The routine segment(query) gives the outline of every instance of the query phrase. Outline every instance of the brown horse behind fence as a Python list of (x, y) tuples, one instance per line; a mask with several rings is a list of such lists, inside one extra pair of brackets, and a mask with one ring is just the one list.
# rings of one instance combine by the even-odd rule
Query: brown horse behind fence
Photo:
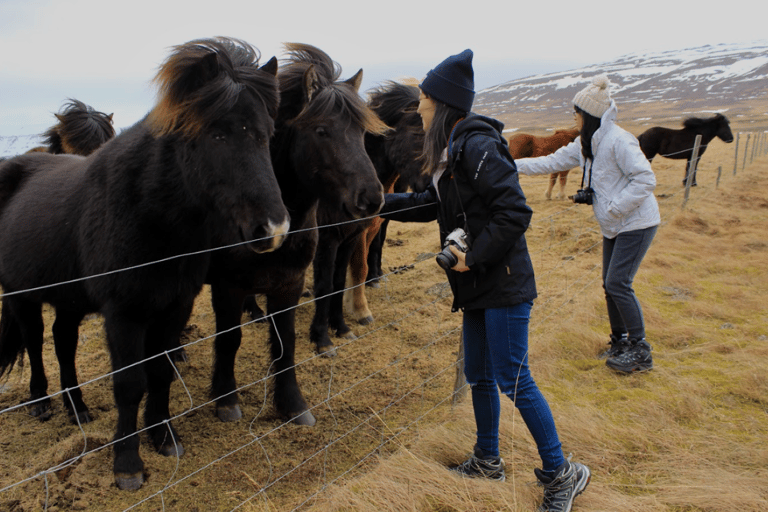
[[(532, 157), (545, 156), (550, 154), (574, 141), (579, 134), (579, 130), (578, 129), (556, 130), (553, 135), (545, 137), (539, 137), (527, 134), (517, 134), (512, 136), (508, 139), (510, 155), (515, 159)], [(550, 174), (549, 184), (545, 195), (547, 199), (551, 199), (552, 191), (559, 178), (560, 186), (559, 199), (565, 199), (565, 189), (567, 182), (568, 171)]]

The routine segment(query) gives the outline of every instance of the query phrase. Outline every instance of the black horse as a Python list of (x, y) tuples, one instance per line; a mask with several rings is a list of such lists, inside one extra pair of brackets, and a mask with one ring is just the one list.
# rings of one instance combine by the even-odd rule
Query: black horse
[(299, 388), (294, 367), (296, 309), (305, 285), (306, 272), (313, 259), (318, 242), (316, 213), (320, 201), (354, 219), (375, 215), (383, 204), (383, 192), (364, 147), (365, 132), (381, 133), (387, 128), (361, 99), (358, 93), (363, 70), (346, 81), (339, 81), (341, 69), (328, 55), (313, 46), (293, 43), (286, 46), (290, 57), (278, 74), (281, 97), (275, 135), (271, 147), (273, 164), (284, 201), (291, 214), (290, 234), (280, 249), (270, 254), (254, 255), (238, 249), (219, 252), (214, 255), (208, 275), (216, 318), (215, 358), (211, 394), (216, 401), (216, 414), (222, 421), (235, 421), (242, 416), (238, 401), (234, 371), (235, 357), (241, 342), (241, 314), (244, 300), (255, 294), (266, 294), (267, 313), (270, 317), (271, 372), (274, 376), (274, 402), (277, 415), (303, 425), (312, 425), (316, 422)]
[(697, 161), (694, 165), (693, 170), (692, 185), (696, 186), (696, 168), (699, 160), (709, 144), (716, 136), (727, 143), (732, 143), (733, 137), (728, 120), (723, 114), (717, 114), (709, 119), (692, 117), (685, 120), (682, 129), (672, 129), (661, 127), (652, 127), (638, 136), (638, 141), (643, 152), (650, 162), (657, 155), (672, 159), (686, 159), (687, 163), (683, 182), (685, 186), (691, 164), (696, 135), (702, 135)]
[(113, 126), (113, 114), (108, 114), (98, 111), (76, 99), (69, 99), (58, 114), (54, 114), (58, 122), (47, 130), (43, 135), (46, 146), (40, 149), (53, 154), (71, 154), (88, 156), (105, 143), (116, 136)]
[[(344, 319), (344, 291), (349, 268), (352, 288), (347, 294), (356, 320), (363, 324), (373, 322), (373, 317), (367, 305), (363, 284), (367, 273), (367, 249), (382, 225), (379, 218), (350, 223), (348, 214), (322, 202), (318, 211), (318, 223), (323, 227), (319, 234), (320, 241), (313, 264), (314, 276), (315, 313), (310, 330), (310, 340), (315, 343), (318, 353), (334, 354), (334, 346), (328, 332), (330, 327), (338, 337), (353, 338), (354, 335)], [(420, 116), (417, 112), (419, 91), (413, 86), (389, 82), (369, 94), (369, 107), (392, 129), (384, 134), (367, 134), (365, 142), (366, 150), (376, 169), (378, 181), (391, 193), (402, 172), (406, 178), (402, 181), (407, 184), (409, 177), (421, 175), (417, 157), (423, 146), (423, 130)]]
[[(366, 324), (373, 322), (373, 315), (368, 306), (364, 285), (368, 271), (367, 265), (369, 250), (386, 221), (379, 216), (364, 223), (345, 224), (336, 228), (320, 230), (320, 246), (314, 264), (317, 304), (313, 326), (313, 332), (317, 340), (330, 341), (327, 334), (329, 326), (341, 337), (355, 337), (344, 319), (343, 303), (356, 322)], [(420, 190), (426, 186), (419, 156), (423, 148), (424, 135), (421, 118), (417, 111), (419, 94), (416, 86), (389, 81), (369, 93), (368, 105), (391, 129), (387, 134), (367, 134), (365, 141), (366, 150), (376, 169), (377, 176), (387, 192), (413, 187)], [(326, 222), (343, 222), (345, 218), (332, 210), (326, 211), (321, 207), (321, 212), (326, 218)], [(330, 249), (337, 247), (335, 259), (332, 265), (328, 262)], [(349, 288), (342, 295), (347, 275)], [(332, 345), (324, 347), (327, 351)]]
[[(258, 254), (277, 249), (284, 238), (290, 221), (272, 169), (268, 146), (278, 108), (277, 59), (259, 69), (257, 50), (244, 42), (221, 38), (178, 45), (158, 71), (159, 102), (144, 119), (87, 157), (34, 153), (14, 158), (0, 165), (0, 282), (4, 291), (0, 333), (0, 374), (9, 371), (26, 348), (32, 369), (30, 388), (33, 400), (46, 396), (47, 386), (41, 357), (43, 338), (42, 303), (49, 303), (57, 309), (53, 331), (63, 387), (76, 389), (75, 358), (78, 324), (87, 312), (102, 312), (113, 369), (113, 389), (118, 412), (114, 449), (114, 475), (120, 489), (138, 489), (145, 481), (136, 432), (139, 404), (146, 391), (144, 419), (154, 446), (164, 455), (181, 455), (184, 450), (169, 420), (169, 393), (174, 371), (164, 352), (176, 346), (207, 272), (214, 242), (242, 243)], [(63, 394), (71, 415), (78, 416), (79, 389)], [(75, 409), (67, 402), (77, 394)]]

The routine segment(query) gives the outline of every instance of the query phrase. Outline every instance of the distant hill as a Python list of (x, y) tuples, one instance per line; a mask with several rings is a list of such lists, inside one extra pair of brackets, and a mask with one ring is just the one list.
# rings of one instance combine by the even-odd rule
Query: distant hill
[(480, 91), (475, 100), (474, 110), (499, 118), (510, 129), (526, 130), (549, 127), (563, 127), (572, 123), (572, 100), (575, 94), (589, 83), (592, 77), (602, 72), (607, 73), (613, 85), (611, 92), (619, 107), (620, 121), (639, 127), (653, 125), (679, 126), (682, 119), (692, 115), (705, 117), (714, 112), (723, 112), (738, 130), (768, 129), (768, 41), (751, 44), (722, 44), (669, 52), (629, 54), (613, 61), (572, 70), (518, 79)]

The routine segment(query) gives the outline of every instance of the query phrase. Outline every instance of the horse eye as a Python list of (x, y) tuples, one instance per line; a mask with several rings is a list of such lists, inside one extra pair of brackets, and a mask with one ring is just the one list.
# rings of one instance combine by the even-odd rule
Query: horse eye
[(328, 136), (328, 130), (324, 127), (317, 127), (315, 131), (318, 136), (323, 137)]

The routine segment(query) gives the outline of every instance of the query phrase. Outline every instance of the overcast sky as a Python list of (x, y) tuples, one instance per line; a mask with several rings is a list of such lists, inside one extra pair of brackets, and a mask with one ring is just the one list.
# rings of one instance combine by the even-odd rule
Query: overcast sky
[(682, 49), (710, 44), (747, 42), (766, 39), (765, 10), (752, 0), (737, 0), (688, 8), (693, 3), (668, 0), (646, 0), (642, 2), (549, 0), (520, 2), (516, 0), (480, 0), (467, 2), (406, 0), (357, 1), (339, 0), (187, 0), (183, 1), (137, 0), (114, 2), (107, 0), (0, 0), (0, 135), (27, 135), (41, 132), (54, 123), (53, 113), (58, 111), (67, 98), (76, 98), (106, 113), (113, 112), (116, 127), (127, 127), (141, 118), (154, 104), (154, 92), (148, 83), (172, 46), (194, 39), (221, 35), (244, 39), (261, 50), (263, 63), (272, 56), (283, 57), (283, 42), (305, 42), (321, 48), (343, 67), (343, 79), (364, 68), (363, 92), (388, 79), (406, 75), (420, 77), (446, 57), (470, 47), (474, 52), (476, 90), (489, 87), (512, 79), (610, 61), (628, 53)]

